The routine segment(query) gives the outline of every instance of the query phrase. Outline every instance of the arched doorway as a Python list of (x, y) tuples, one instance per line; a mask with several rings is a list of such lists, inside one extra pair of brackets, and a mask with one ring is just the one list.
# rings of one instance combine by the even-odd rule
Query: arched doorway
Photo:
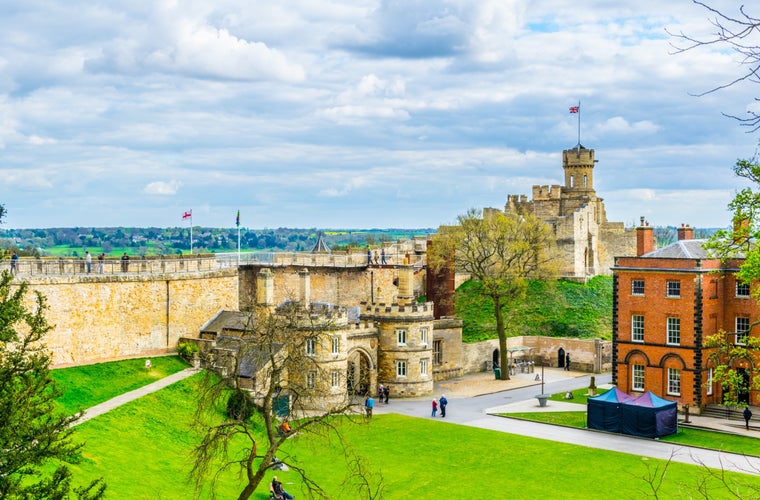
[(558, 351), (558, 365), (556, 365), (560, 368), (564, 368), (565, 364), (565, 350), (561, 347)]
[(346, 379), (347, 383), (347, 391), (350, 396), (363, 397), (374, 392), (373, 385), (373, 375), (372, 377), (373, 368), (371, 360), (367, 354), (361, 350), (356, 350), (349, 354)]

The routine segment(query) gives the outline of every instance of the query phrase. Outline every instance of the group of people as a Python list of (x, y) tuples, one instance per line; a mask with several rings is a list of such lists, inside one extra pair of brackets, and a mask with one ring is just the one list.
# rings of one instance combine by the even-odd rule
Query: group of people
[[(101, 253), (97, 258), (98, 262), (97, 272), (102, 275), (104, 271), (105, 253)], [(92, 263), (92, 258), (90, 253), (86, 250), (85, 255), (86, 269), (87, 273), (91, 273)]]
[(367, 265), (372, 265), (374, 260), (374, 265), (385, 265), (387, 264), (385, 251), (383, 247), (380, 251), (379, 258), (378, 257), (378, 252), (375, 250), (373, 258), (373, 253), (368, 246), (367, 253)]
[(389, 403), (389, 394), (390, 390), (388, 386), (384, 386), (381, 384), (378, 389), (378, 401), (387, 404)]
[(445, 396), (446, 395), (442, 395), (439, 400), (433, 399), (432, 402), (432, 412), (431, 416), (436, 417), (437, 412), (440, 407), (441, 416), (443, 419), (446, 415), (446, 409), (448, 402)]

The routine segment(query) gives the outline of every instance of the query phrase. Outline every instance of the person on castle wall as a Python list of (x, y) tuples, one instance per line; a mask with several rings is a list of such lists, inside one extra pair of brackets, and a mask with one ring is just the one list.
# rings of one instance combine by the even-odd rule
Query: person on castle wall
[(91, 271), (92, 259), (90, 252), (88, 251), (85, 252), (85, 257), (86, 263), (87, 273), (90, 273)]
[(751, 416), (752, 418), (752, 413), (749, 408), (750, 407), (745, 407), (744, 411), (743, 412), (743, 416), (745, 420), (745, 426), (748, 431), (749, 429), (749, 423)]
[(570, 354), (568, 353), (565, 358), (565, 365), (564, 369), (565, 371), (569, 371), (570, 369), (570, 363), (571, 361)]
[(17, 266), (19, 257), (17, 253), (14, 251), (11, 257), (11, 264), (10, 271), (12, 275), (15, 275), (17, 271)]
[(372, 264), (372, 254), (371, 250), (368, 245), (367, 250), (367, 264), (368, 266)]
[(103, 275), (104, 271), (104, 263), (105, 257), (104, 253), (101, 253), (98, 257), (98, 273)]
[(128, 268), (129, 258), (126, 252), (124, 252), (121, 258), (121, 262), (122, 272), (127, 272)]
[(388, 404), (389, 402), (389, 393), (390, 391), (389, 386), (385, 386), (384, 389), (384, 400), (385, 404)]
[(431, 416), (434, 417), (436, 417), (436, 415), (438, 407), (438, 403), (436, 399), (433, 399), (432, 402), (432, 412)]
[(439, 405), (441, 413), (441, 417), (445, 419), (446, 413), (446, 409), (448, 402), (445, 396), (446, 395), (442, 395), (439, 400)]
[(379, 258), (378, 253), (376, 250), (374, 253), (374, 264), (377, 265), (379, 264)]
[(386, 260), (386, 256), (384, 248), (382, 248), (381, 251), (381, 263), (382, 265), (386, 265), (387, 264)]

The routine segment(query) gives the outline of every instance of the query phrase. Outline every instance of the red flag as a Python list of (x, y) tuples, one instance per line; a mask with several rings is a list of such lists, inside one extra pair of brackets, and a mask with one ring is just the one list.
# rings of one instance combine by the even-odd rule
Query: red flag
[(192, 211), (187, 211), (183, 213), (182, 219), (184, 220), (192, 217)]
[(569, 108), (569, 112), (572, 113), (578, 113), (580, 108), (579, 106), (572, 106)]

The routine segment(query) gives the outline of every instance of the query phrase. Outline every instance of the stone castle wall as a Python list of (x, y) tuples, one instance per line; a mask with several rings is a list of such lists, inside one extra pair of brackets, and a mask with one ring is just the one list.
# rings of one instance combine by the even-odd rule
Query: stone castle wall
[(90, 363), (170, 352), (176, 349), (179, 336), (197, 337), (200, 328), (221, 309), (238, 309), (238, 280), (235, 268), (221, 271), (188, 274), (63, 276), (40, 278), (25, 278), (31, 289), (45, 295), (49, 308), (45, 316), (53, 328), (47, 335), (45, 342), (52, 354), (52, 365), (57, 367)]

